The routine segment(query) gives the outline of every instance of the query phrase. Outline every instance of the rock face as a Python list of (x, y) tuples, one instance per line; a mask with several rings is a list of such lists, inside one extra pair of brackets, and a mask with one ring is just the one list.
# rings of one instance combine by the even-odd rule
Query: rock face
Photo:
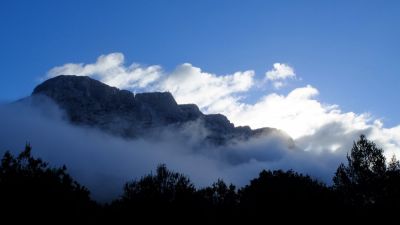
[(195, 104), (188, 104), (178, 105), (170, 92), (163, 92), (142, 93), (134, 95), (132, 92), (111, 87), (96, 80), (83, 76), (61, 75), (50, 79), (37, 86), (32, 93), (32, 97), (43, 95), (48, 97), (58, 104), (67, 114), (69, 120), (75, 124), (99, 128), (110, 133), (130, 138), (140, 137), (152, 130), (165, 127), (172, 127), (177, 129), (191, 122), (195, 122), (203, 125), (207, 132), (205, 139), (210, 143), (218, 145), (225, 144), (230, 141), (239, 140), (243, 140), (280, 131), (273, 128), (265, 128), (254, 130), (247, 126), (243, 127), (235, 127), (224, 115), (218, 114), (204, 115)]

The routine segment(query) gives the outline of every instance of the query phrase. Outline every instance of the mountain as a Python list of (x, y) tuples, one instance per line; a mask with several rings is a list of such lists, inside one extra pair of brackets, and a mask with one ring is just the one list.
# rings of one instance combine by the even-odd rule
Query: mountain
[(171, 128), (182, 130), (186, 125), (200, 124), (202, 128), (206, 131), (204, 137), (207, 142), (218, 145), (225, 144), (232, 141), (236, 141), (247, 140), (251, 138), (277, 134), (285, 138), (291, 146), (294, 141), (287, 135), (275, 128), (264, 128), (253, 130), (246, 126), (235, 127), (224, 115), (218, 114), (203, 114), (195, 104), (178, 104), (170, 92), (154, 92), (133, 94), (132, 92), (112, 87), (98, 81), (85, 76), (61, 75), (45, 81), (34, 89), (31, 98), (35, 98), (41, 96), (46, 96), (54, 101), (61, 109), (65, 110), (69, 121), (77, 125), (98, 128), (109, 133), (129, 138), (135, 138), (143, 136), (150, 133), (159, 131), (165, 128)]

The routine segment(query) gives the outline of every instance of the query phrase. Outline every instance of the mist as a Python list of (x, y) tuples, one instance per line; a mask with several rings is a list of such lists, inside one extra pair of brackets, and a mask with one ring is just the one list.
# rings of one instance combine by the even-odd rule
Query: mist
[(188, 175), (198, 188), (210, 185), (219, 178), (240, 187), (245, 185), (263, 169), (280, 169), (287, 170), (292, 169), (298, 172), (305, 173), (329, 184), (336, 168), (345, 158), (344, 152), (323, 152), (306, 151), (297, 147), (289, 147), (282, 137), (276, 134), (219, 147), (208, 145), (201, 141), (203, 136), (207, 134), (207, 130), (199, 122), (188, 123), (183, 129), (177, 130), (168, 127), (160, 130), (156, 130), (146, 137), (132, 140), (119, 137), (106, 133), (94, 128), (73, 125), (68, 122), (64, 112), (57, 107), (54, 103), (45, 98), (33, 101), (29, 98), (18, 102), (0, 105), (0, 153), (7, 151), (17, 154), (22, 150), (27, 142), (33, 146), (32, 154), (49, 162), (51, 166), (59, 166), (66, 165), (70, 174), (80, 183), (87, 187), (91, 192), (91, 196), (97, 201), (106, 202), (116, 198), (122, 193), (122, 188), (124, 183), (141, 177), (156, 169), (158, 164), (165, 163), (169, 169)]

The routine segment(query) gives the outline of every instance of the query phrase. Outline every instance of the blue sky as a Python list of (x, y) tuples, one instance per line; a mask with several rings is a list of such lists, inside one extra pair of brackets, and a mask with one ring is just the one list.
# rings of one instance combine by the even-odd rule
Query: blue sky
[[(286, 93), (295, 86), (303, 86), (310, 84), (319, 89), (319, 101), (338, 105), (345, 111), (370, 112), (376, 117), (382, 118), (386, 125), (393, 126), (400, 123), (400, 107), (397, 100), (397, 91), (400, 86), (399, 70), (400, 48), (400, 1), (195, 1), (70, 1), (0, 1), (0, 58), (1, 66), (0, 87), (0, 100), (9, 101), (28, 95), (39, 81), (51, 68), (71, 62), (82, 63), (94, 63), (99, 55), (115, 52), (123, 52), (127, 63), (137, 62), (146, 65), (161, 65), (165, 71), (172, 71), (178, 65), (188, 62), (204, 71), (217, 74), (228, 74), (236, 71), (255, 70), (256, 76), (260, 78), (277, 62), (286, 63), (294, 68), (297, 76), (301, 78), (278, 92)], [(258, 91), (248, 98), (249, 103), (255, 101), (265, 93)]]

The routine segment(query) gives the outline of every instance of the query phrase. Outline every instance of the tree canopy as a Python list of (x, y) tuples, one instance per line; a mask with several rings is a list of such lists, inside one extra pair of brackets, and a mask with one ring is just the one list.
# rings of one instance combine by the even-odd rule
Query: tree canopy
[(334, 184), (333, 188), (340, 194), (342, 199), (347, 207), (355, 208), (360, 210), (365, 209), (378, 208), (385, 207), (390, 208), (400, 206), (399, 196), (400, 184), (400, 164), (394, 155), (389, 163), (386, 162), (383, 149), (377, 147), (375, 143), (369, 140), (362, 134), (359, 139), (354, 143), (349, 155), (347, 157), (347, 165), (342, 163), (338, 168), (333, 178)]
[[(100, 204), (91, 200), (88, 190), (72, 178), (67, 172), (66, 166), (52, 167), (41, 159), (32, 156), (30, 145), (26, 145), (25, 150), (16, 156), (7, 151), (1, 160), (0, 169), (0, 219), (16, 223), (20, 222), (63, 223), (117, 224), (121, 223), (145, 221), (149, 223), (153, 222), (194, 223), (208, 224), (223, 223), (252, 223), (279, 218), (281, 222), (292, 220), (317, 221), (320, 216), (340, 221), (345, 218), (355, 222), (368, 221), (372, 219), (389, 220), (395, 219), (384, 215), (400, 207), (400, 163), (394, 156), (387, 162), (382, 149), (363, 135), (354, 143), (347, 156), (347, 162), (339, 165), (333, 179), (333, 186), (329, 186), (309, 176), (290, 170), (264, 170), (246, 186), (238, 188), (219, 179), (209, 186), (197, 188), (186, 175), (169, 170), (164, 164), (159, 165), (154, 172), (137, 179), (128, 182), (124, 185), (122, 194), (119, 198), (108, 204)], [(282, 213), (291, 216), (281, 217)]]
[(0, 168), (0, 207), (2, 210), (2, 219), (6, 216), (11, 219), (16, 223), (26, 221), (39, 221), (48, 222), (55, 218), (61, 219), (61, 222), (69, 222), (86, 220), (91, 215), (90, 211), (94, 204), (90, 199), (88, 190), (79, 184), (68, 174), (65, 166), (58, 168), (53, 168), (39, 158), (34, 158), (31, 154), (31, 147), (28, 143), (24, 149), (16, 158), (9, 152), (5, 153), (1, 161)]

